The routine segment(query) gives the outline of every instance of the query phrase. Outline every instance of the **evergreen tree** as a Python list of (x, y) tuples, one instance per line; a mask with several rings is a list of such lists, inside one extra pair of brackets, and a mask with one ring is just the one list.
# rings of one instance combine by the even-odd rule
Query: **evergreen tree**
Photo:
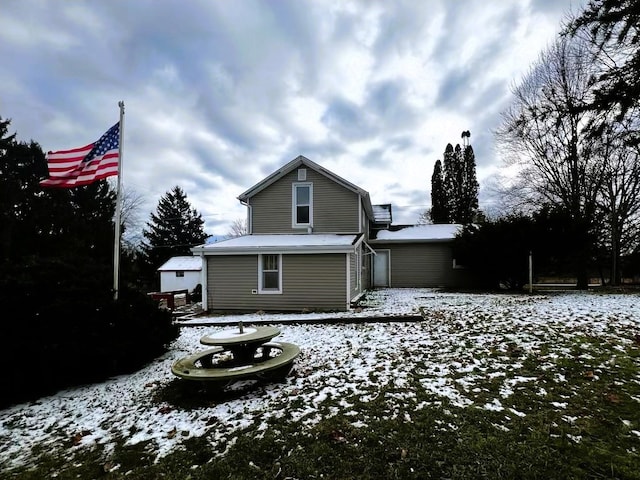
[(9, 258), (12, 245), (11, 241), (17, 222), (15, 216), (15, 210), (14, 206), (19, 196), (20, 182), (10, 154), (10, 150), (15, 143), (15, 133), (8, 136), (8, 129), (11, 121), (0, 118), (0, 221), (2, 225), (2, 229), (0, 229), (0, 261)]
[[(14, 135), (6, 135), (10, 122), (0, 119), (0, 254), (0, 304), (5, 306), (20, 305), (12, 312), (11, 321), (0, 322), (0, 334), (4, 348), (0, 349), (0, 363), (11, 364), (18, 358), (23, 360), (22, 369), (10, 369), (4, 380), (10, 387), (0, 399), (0, 409), (14, 402), (32, 400), (62, 388), (100, 380), (138, 368), (166, 351), (166, 345), (179, 334), (169, 312), (157, 309), (157, 303), (145, 295), (124, 289), (120, 293), (118, 302), (112, 299), (115, 194), (106, 179), (76, 188), (42, 188), (38, 182), (48, 175), (44, 153), (36, 142), (17, 142)], [(56, 374), (43, 376), (35, 383), (23, 372), (41, 369), (43, 365)], [(67, 368), (86, 358), (93, 359), (92, 368)]]
[(438, 159), (435, 164), (431, 182), (431, 205), (432, 205), (430, 213), (431, 221), (435, 224), (445, 224), (449, 222), (449, 215), (448, 200), (446, 194), (441, 160)]
[[(443, 157), (444, 161), (437, 160), (432, 177), (432, 200), (431, 219), (433, 223), (453, 223), (468, 224), (474, 221), (478, 213), (478, 191), (479, 187), (476, 177), (476, 168), (475, 157), (472, 147), (467, 144), (462, 147), (458, 144), (454, 147), (449, 143), (446, 147)], [(469, 132), (463, 132), (463, 138), (471, 136)]]
[(450, 143), (446, 145), (443, 157), (443, 166), (444, 170), (443, 173), (445, 194), (447, 209), (447, 223), (453, 222), (453, 217), (455, 206), (456, 180), (456, 172), (457, 168), (456, 163), (456, 159), (453, 146)]
[(463, 188), (461, 188), (460, 199), (458, 211), (458, 221), (455, 223), (467, 224), (473, 222), (478, 212), (478, 195), (479, 185), (477, 181), (475, 155), (470, 144), (463, 147), (462, 157), (463, 173)]
[(156, 269), (170, 258), (179, 255), (191, 255), (190, 248), (204, 243), (209, 236), (203, 230), (204, 221), (196, 209), (192, 208), (185, 193), (179, 186), (175, 187), (160, 198), (156, 212), (151, 214), (151, 221), (146, 223), (148, 228), (143, 229), (143, 235), (146, 240), (142, 245), (145, 267), (144, 271), (148, 281), (154, 286), (158, 283)]
[(0, 219), (3, 226), (0, 238), (0, 259), (20, 264), (28, 258), (53, 258), (102, 264), (109, 268), (112, 263), (113, 243), (114, 239), (113, 218), (115, 207), (115, 193), (106, 181), (100, 181), (86, 186), (69, 189), (63, 188), (42, 188), (38, 182), (48, 175), (44, 153), (37, 142), (17, 142), (14, 135), (4, 138), (9, 122), (3, 120), (0, 125)]
[[(636, 0), (590, 0), (579, 16), (571, 20), (564, 31), (573, 36), (582, 37), (586, 34), (596, 47), (594, 60), (602, 71), (589, 81), (595, 82), (595, 90), (590, 107), (597, 111), (606, 111), (613, 110), (621, 118), (630, 115), (637, 118), (637, 110), (640, 106), (640, 48), (638, 48), (640, 36), (640, 6)], [(635, 136), (637, 142), (637, 130)]]

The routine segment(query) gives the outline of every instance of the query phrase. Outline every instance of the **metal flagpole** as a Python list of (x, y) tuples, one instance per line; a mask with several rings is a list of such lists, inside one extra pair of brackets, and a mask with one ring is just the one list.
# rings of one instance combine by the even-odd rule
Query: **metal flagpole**
[(118, 105), (120, 109), (120, 117), (119, 124), (120, 128), (119, 133), (119, 151), (118, 164), (117, 187), (116, 207), (115, 212), (114, 259), (114, 281), (113, 285), (114, 295), (114, 300), (118, 300), (119, 284), (119, 267), (121, 238), (121, 210), (122, 198), (121, 185), (123, 157), (124, 107), (124, 101), (119, 101)]

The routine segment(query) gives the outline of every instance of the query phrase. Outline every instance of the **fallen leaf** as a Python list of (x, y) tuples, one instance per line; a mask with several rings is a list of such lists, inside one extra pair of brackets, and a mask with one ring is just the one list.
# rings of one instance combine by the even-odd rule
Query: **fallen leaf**
[(614, 404), (617, 404), (621, 402), (621, 400), (618, 394), (611, 392), (610, 392), (606, 394), (605, 397), (608, 401)]
[(71, 441), (73, 446), (78, 446), (81, 442), (83, 437), (90, 434), (91, 432), (87, 430), (83, 430), (83, 431), (77, 433), (73, 436)]
[(334, 442), (339, 443), (344, 443), (347, 441), (346, 438), (342, 432), (338, 430), (335, 430), (331, 432), (331, 438)]

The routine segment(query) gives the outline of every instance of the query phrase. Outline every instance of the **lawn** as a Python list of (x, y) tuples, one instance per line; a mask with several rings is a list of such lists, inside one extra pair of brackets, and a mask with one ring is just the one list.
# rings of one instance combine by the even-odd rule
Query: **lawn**
[[(362, 311), (331, 315), (331, 320), (319, 324), (320, 314), (259, 315), (208, 318), (210, 326), (185, 326), (167, 354), (134, 374), (65, 391), (29, 404), (22, 404), (0, 411), (0, 471), (2, 478), (159, 478), (182, 479), (217, 478), (341, 479), (502, 478), (601, 478), (640, 479), (640, 294), (567, 293), (531, 295), (445, 293), (425, 289), (373, 291), (364, 302)], [(170, 366), (178, 358), (201, 349), (200, 336), (222, 328), (218, 322), (239, 320), (275, 324), (283, 333), (276, 339), (297, 344), (302, 352), (291, 375), (282, 383), (239, 382), (223, 392), (209, 392), (171, 375)], [(402, 316), (423, 314), (424, 321), (399, 321)], [(378, 315), (383, 321), (363, 320)]]

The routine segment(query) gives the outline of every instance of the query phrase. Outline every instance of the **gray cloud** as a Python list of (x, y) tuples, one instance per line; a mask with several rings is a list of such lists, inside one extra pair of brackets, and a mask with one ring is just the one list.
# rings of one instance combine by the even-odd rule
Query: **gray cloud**
[(474, 0), (416, 2), (408, 0), (393, 2), (258, 1), (228, 2), (157, 0), (129, 2), (61, 2), (30, 0), (4, 0), (0, 20), (0, 116), (11, 119), (20, 140), (36, 140), (45, 151), (79, 146), (95, 140), (118, 119), (117, 101), (126, 101), (123, 182), (146, 199), (142, 218), (154, 210), (160, 197), (178, 184), (205, 219), (208, 232), (222, 236), (230, 222), (245, 215), (235, 196), (301, 153), (371, 192), (373, 203), (391, 202), (410, 214), (427, 203), (431, 169), (447, 143), (458, 143), (459, 130), (470, 129), (478, 166), (488, 170), (500, 161), (493, 150), (492, 129), (499, 123), (499, 113), (510, 99), (508, 87), (529, 65), (514, 50), (538, 54), (575, 0), (478, 3)]

